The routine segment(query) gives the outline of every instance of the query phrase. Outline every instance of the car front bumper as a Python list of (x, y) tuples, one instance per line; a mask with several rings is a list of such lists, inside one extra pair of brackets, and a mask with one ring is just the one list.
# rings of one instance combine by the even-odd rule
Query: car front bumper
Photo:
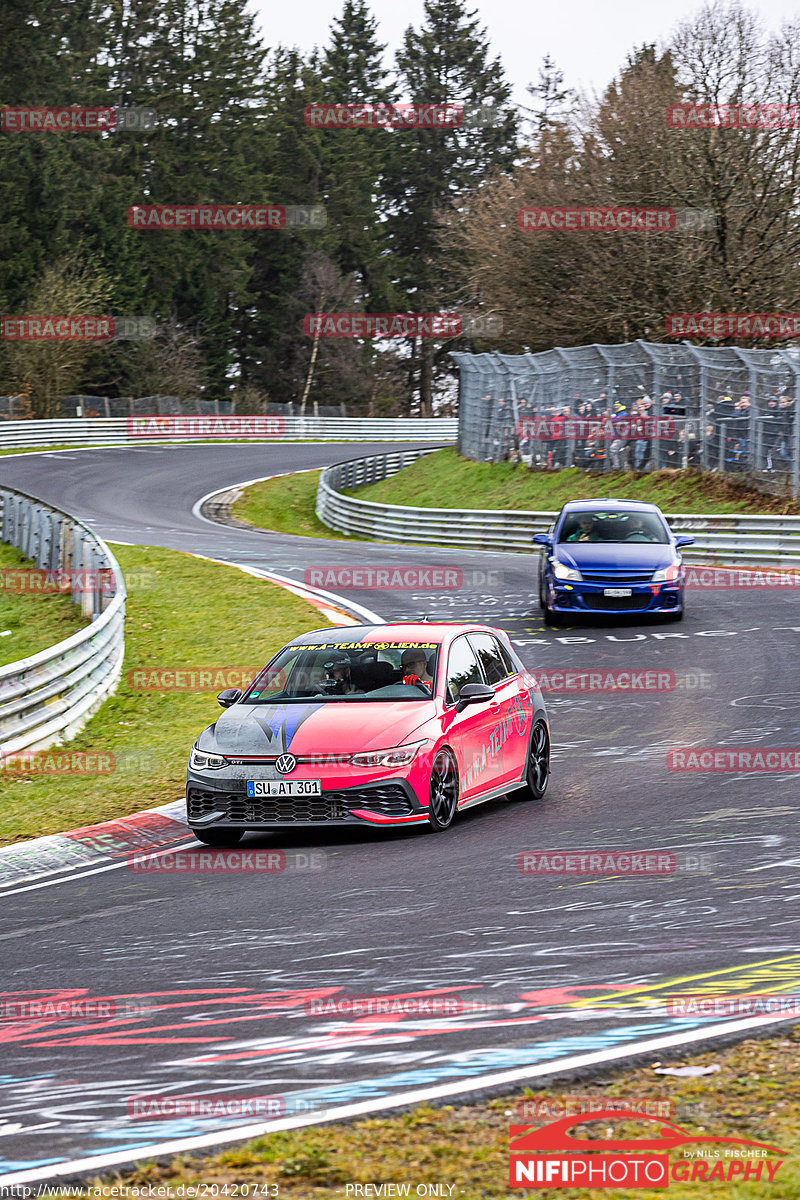
[(428, 820), (428, 807), (422, 806), (408, 780), (394, 777), (348, 787), (324, 784), (321, 795), (298, 797), (247, 797), (245, 783), (240, 779), (219, 779), (190, 773), (187, 779), (187, 822), (191, 829), (220, 828), (248, 830), (303, 827), (364, 826), (387, 827), (419, 824)]
[[(673, 613), (681, 611), (683, 606), (683, 584), (678, 582), (656, 584), (646, 583), (618, 584), (612, 579), (600, 582), (575, 582), (569, 583), (550, 579), (548, 602), (553, 611), (560, 614), (579, 613), (594, 615), (606, 614), (637, 615)], [(608, 596), (606, 590), (630, 589), (630, 596)]]

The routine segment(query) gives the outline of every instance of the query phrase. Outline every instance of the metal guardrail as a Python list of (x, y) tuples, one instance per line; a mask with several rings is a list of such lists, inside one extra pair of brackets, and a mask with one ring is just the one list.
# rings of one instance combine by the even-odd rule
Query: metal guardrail
[(83, 614), (92, 622), (62, 642), (20, 661), (0, 667), (0, 760), (20, 751), (42, 749), (72, 737), (119, 684), (124, 652), (125, 583), (119, 565), (105, 543), (81, 522), (66, 513), (18, 491), (0, 488), (1, 540), (15, 546), (42, 571), (73, 573), (67, 577), (74, 602), (79, 603)]
[[(61, 445), (146, 444), (150, 442), (169, 442), (222, 440), (219, 430), (236, 428), (235, 422), (250, 422), (253, 429), (259, 420), (271, 431), (262, 435), (229, 433), (231, 439), (249, 438), (267, 441), (301, 440), (340, 441), (411, 441), (456, 442), (458, 422), (456, 418), (391, 418), (287, 417), (271, 415), (267, 417), (170, 416), (0, 421), (0, 449)], [(164, 432), (142, 434), (133, 430), (142, 428), (141, 422), (158, 423)], [(188, 436), (184, 433), (169, 433), (170, 428), (179, 429), (193, 428), (199, 431)]]
[[(533, 553), (532, 534), (547, 531), (557, 514), (552, 511), (438, 509), (382, 504), (343, 494), (342, 489), (353, 489), (387, 478), (434, 449), (409, 450), (345, 461), (325, 469), (320, 476), (316, 504), (316, 515), (331, 529), (376, 540), (488, 550)], [(681, 552), (686, 559), (738, 565), (800, 566), (800, 516), (716, 514), (704, 516), (689, 514), (665, 514), (672, 530), (693, 533), (696, 545)]]

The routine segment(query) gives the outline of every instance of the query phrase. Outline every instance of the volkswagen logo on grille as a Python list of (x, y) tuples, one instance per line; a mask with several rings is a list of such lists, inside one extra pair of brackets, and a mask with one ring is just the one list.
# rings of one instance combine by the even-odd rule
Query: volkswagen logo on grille
[(277, 771), (283, 774), (287, 774), (293, 771), (297, 764), (297, 759), (291, 754), (285, 753), (278, 757), (275, 764)]

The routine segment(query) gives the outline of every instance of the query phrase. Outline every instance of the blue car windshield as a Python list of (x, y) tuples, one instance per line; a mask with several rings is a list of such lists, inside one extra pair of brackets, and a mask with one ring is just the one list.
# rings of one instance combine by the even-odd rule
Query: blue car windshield
[(434, 691), (438, 659), (438, 644), (430, 642), (388, 642), (384, 643), (362, 643), (296, 644), (288, 646), (256, 676), (242, 697), (244, 703), (267, 704), (314, 700), (338, 702), (363, 701), (431, 700)]
[(669, 538), (666, 526), (658, 514), (646, 512), (587, 510), (571, 510), (563, 519), (558, 536), (558, 543), (641, 543), (668, 544)]

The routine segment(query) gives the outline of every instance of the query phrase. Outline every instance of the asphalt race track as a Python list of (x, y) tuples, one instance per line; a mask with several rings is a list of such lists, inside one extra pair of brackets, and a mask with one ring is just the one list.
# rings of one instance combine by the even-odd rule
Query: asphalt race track
[[(298, 538), (215, 526), (191, 512), (202, 495), (245, 480), (380, 451), (386, 446), (280, 445), (147, 446), (2, 457), (0, 479), (82, 517), (106, 539), (172, 547), (301, 579), (307, 566), (443, 566), (475, 569), (467, 587), (448, 591), (334, 589), (385, 619), (477, 620), (505, 627), (530, 668), (653, 668), (675, 672), (677, 686), (667, 692), (578, 694), (549, 697), (555, 756), (550, 788), (541, 804), (500, 800), (463, 815), (448, 833), (341, 831), (247, 837), (247, 845), (324, 852), (324, 869), (248, 875), (133, 874), (124, 867), (35, 887), (12, 887), (3, 902), (0, 938), (7, 989), (88, 988), (92, 995), (140, 998), (153, 1011), (96, 1021), (3, 1023), (2, 1170), (51, 1174), (58, 1164), (102, 1156), (132, 1160), (154, 1146), (236, 1140), (240, 1128), (267, 1118), (130, 1117), (129, 1100), (136, 1096), (270, 1096), (285, 1114), (310, 1112), (312, 1120), (385, 1106), (400, 1097), (469, 1095), (573, 1068), (611, 1063), (653, 1045), (653, 1058), (680, 1060), (681, 1048), (751, 1023), (665, 1015), (666, 996), (800, 991), (797, 910), (800, 864), (797, 848), (798, 776), (688, 773), (667, 770), (667, 750), (686, 746), (791, 747), (800, 745), (800, 691), (797, 673), (800, 615), (794, 590), (692, 592), (682, 625), (606, 624), (554, 630), (544, 628), (535, 602), (535, 558), (441, 550)], [(673, 850), (676, 873), (632, 878), (521, 874), (521, 851), (564, 850)], [(455, 997), (466, 1003), (459, 1013), (330, 1017), (312, 1012), (309, 1000), (336, 994)], [(209, 722), (219, 710), (209, 697)]]

